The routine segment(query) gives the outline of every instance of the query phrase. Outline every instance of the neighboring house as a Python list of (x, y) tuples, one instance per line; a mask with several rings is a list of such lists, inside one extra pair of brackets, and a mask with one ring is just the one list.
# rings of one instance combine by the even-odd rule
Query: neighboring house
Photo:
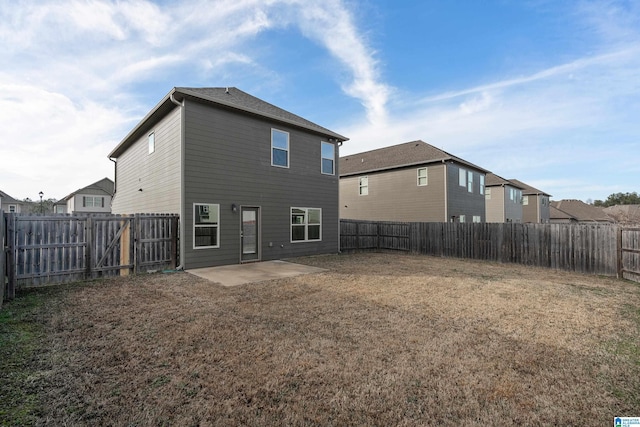
[(546, 193), (516, 179), (509, 179), (510, 182), (522, 188), (522, 221), (526, 223), (548, 223), (550, 220), (550, 206), (549, 204), (551, 195)]
[(521, 223), (523, 219), (522, 190), (521, 186), (492, 173), (486, 174), (485, 187), (486, 222), (500, 223), (511, 222)]
[(617, 205), (609, 207), (603, 209), (607, 216), (613, 219), (617, 223), (624, 225), (640, 225), (640, 205)]
[(9, 213), (20, 213), (23, 208), (23, 203), (15, 199), (4, 192), (0, 191), (0, 210)]
[(235, 88), (173, 88), (108, 155), (115, 163), (116, 186), (112, 207), (112, 213), (178, 213), (180, 217), (180, 255), (182, 266), (187, 269), (318, 254), (339, 252), (338, 179), (338, 148), (347, 138)]
[(590, 205), (579, 200), (563, 200), (559, 201), (553, 201), (549, 204), (554, 208), (549, 222), (553, 223), (611, 223), (614, 221), (609, 217), (608, 217), (603, 208)]
[(54, 204), (54, 213), (111, 213), (111, 202), (114, 191), (114, 182), (108, 178), (104, 178), (86, 187), (80, 189), (68, 195)]
[(401, 221), (418, 222), (484, 222), (485, 212), (485, 174), (489, 171), (419, 140), (347, 156), (340, 158), (340, 217), (346, 219)]

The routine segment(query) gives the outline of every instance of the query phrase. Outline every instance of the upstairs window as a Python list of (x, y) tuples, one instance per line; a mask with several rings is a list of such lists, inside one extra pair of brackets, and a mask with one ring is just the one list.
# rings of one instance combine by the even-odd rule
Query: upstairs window
[(467, 186), (468, 192), (473, 192), (473, 172), (469, 171), (468, 173), (468, 177)]
[(16, 213), (17, 211), (17, 205), (8, 205), (9, 213)]
[(335, 170), (334, 166), (335, 162), (335, 146), (331, 143), (326, 142), (322, 142), (321, 147), (321, 174), (333, 175), (335, 174)]
[(275, 166), (287, 168), (289, 167), (289, 133), (283, 131), (272, 129), (271, 134), (271, 162), (272, 166)]
[(525, 206), (529, 204), (529, 196), (525, 195), (524, 197), (523, 195), (523, 205), (525, 205)]
[(303, 208), (291, 207), (291, 242), (317, 241), (321, 241), (321, 209), (317, 208)]
[(368, 195), (368, 177), (366, 176), (364, 177), (360, 177), (359, 180), (359, 195), (363, 196)]
[(491, 195), (492, 189), (490, 188), (486, 188), (485, 193), (485, 199), (487, 200), (491, 200)]
[(418, 168), (417, 171), (417, 185), (420, 186), (424, 186), (428, 185), (428, 181), (427, 168), (425, 167), (423, 168)]
[(149, 154), (152, 154), (155, 150), (155, 135), (156, 134), (152, 133), (148, 135), (148, 150)]
[(480, 189), (479, 194), (483, 195), (484, 193), (485, 195), (485, 177), (484, 175), (480, 175)]
[(467, 185), (466, 170), (462, 168), (460, 168), (459, 171), (459, 186), (465, 187)]

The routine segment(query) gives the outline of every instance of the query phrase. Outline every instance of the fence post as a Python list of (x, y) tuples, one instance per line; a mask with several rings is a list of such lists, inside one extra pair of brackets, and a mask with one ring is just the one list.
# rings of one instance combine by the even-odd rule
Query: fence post
[(171, 260), (170, 269), (176, 269), (178, 262), (178, 217), (174, 216), (175, 217), (171, 217)]
[(7, 259), (8, 265), (7, 269), (8, 279), (7, 293), (6, 298), (10, 300), (15, 298), (15, 292), (17, 285), (17, 279), (16, 264), (17, 260), (16, 235), (16, 225), (17, 219), (15, 213), (9, 215), (6, 222), (7, 226), (6, 232), (7, 232), (8, 255)]
[(617, 226), (616, 235), (616, 242), (617, 248), (616, 252), (617, 256), (617, 278), (623, 278), (624, 269), (623, 260), (623, 256), (622, 233), (622, 228), (619, 226)]
[(5, 294), (6, 280), (6, 262), (7, 254), (5, 242), (6, 227), (5, 224), (5, 217), (4, 212), (0, 209), (0, 308), (1, 310)]

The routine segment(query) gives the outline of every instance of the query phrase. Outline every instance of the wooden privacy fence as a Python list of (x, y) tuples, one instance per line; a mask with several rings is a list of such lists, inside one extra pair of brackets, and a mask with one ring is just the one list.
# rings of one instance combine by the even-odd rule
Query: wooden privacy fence
[(341, 250), (397, 250), (431, 255), (517, 263), (587, 273), (624, 277), (636, 281), (640, 280), (640, 229), (624, 229), (615, 225), (601, 224), (576, 225), (564, 224), (470, 223), (427, 223), (379, 222), (348, 220), (341, 220)]
[(2, 306), (5, 294), (6, 282), (6, 261), (7, 257), (5, 237), (5, 227), (4, 214), (2, 210), (0, 210), (0, 309)]
[(154, 215), (150, 214), (118, 215), (91, 214), (87, 215), (36, 215), (4, 214), (2, 223), (6, 226), (7, 266), (7, 298), (13, 298), (18, 288), (55, 283), (63, 283), (107, 276), (126, 275), (143, 271), (176, 267), (178, 255), (178, 215)]

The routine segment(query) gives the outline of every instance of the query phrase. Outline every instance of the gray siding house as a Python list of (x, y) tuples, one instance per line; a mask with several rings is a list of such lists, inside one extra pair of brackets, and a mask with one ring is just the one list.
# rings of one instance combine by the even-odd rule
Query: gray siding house
[(523, 210), (523, 222), (528, 223), (549, 223), (550, 219), (550, 206), (549, 204), (551, 195), (546, 193), (516, 179), (509, 179), (510, 182), (521, 187), (523, 196), (522, 200)]
[(104, 178), (94, 183), (68, 195), (54, 204), (54, 213), (110, 213), (112, 197), (114, 192), (114, 182), (108, 178)]
[(518, 185), (495, 174), (491, 173), (486, 175), (485, 187), (486, 215), (486, 222), (501, 223), (512, 222), (521, 223), (523, 219), (522, 192), (522, 188)]
[(180, 250), (182, 266), (187, 269), (334, 252), (339, 252), (338, 180), (338, 150), (345, 137), (250, 95), (236, 88), (174, 88), (152, 109), (108, 156), (115, 162), (116, 187), (112, 205), (112, 213), (178, 213), (180, 217)]
[(346, 219), (401, 221), (412, 222), (485, 222), (485, 176), (488, 171), (419, 140), (347, 156), (340, 158), (340, 217)]
[(23, 203), (15, 199), (4, 192), (0, 191), (0, 210), (9, 213), (19, 213), (22, 211)]

